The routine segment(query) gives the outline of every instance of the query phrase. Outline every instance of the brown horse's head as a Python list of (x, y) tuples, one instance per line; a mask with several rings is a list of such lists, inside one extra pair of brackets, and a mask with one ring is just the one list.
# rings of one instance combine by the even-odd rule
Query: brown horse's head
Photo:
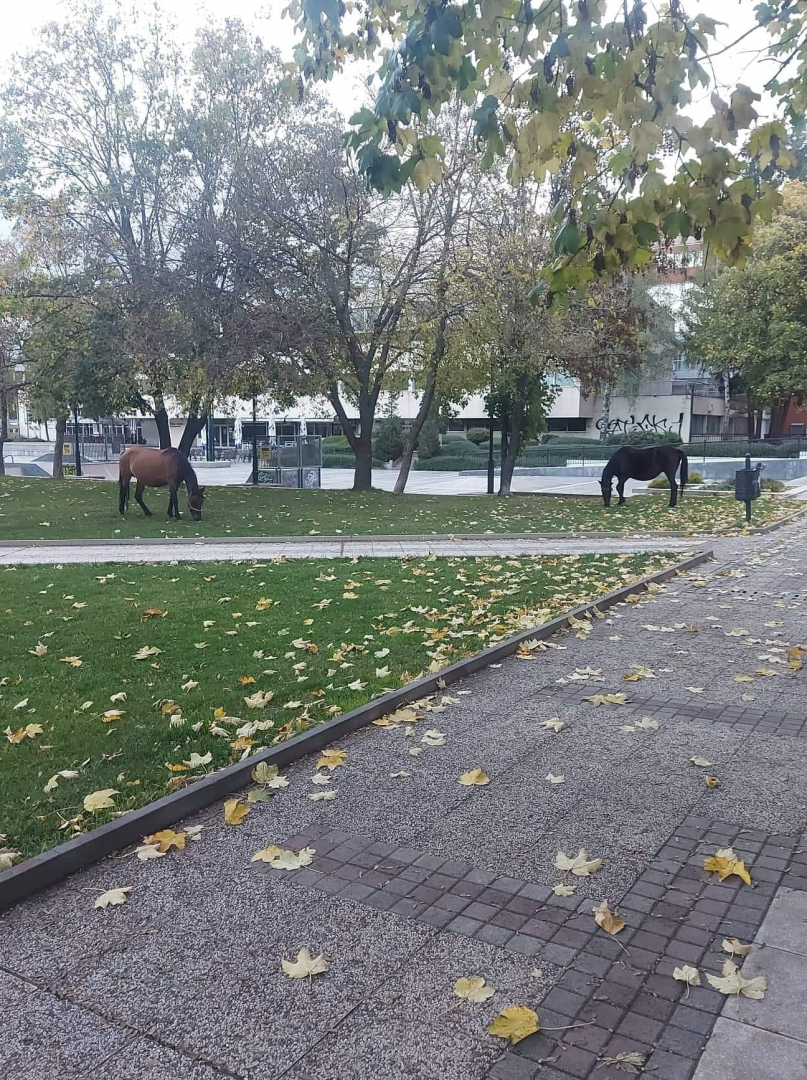
[(187, 504), (193, 519), (199, 521), (202, 517), (202, 504), (203, 506), (205, 487), (201, 485), (196, 491), (188, 494)]

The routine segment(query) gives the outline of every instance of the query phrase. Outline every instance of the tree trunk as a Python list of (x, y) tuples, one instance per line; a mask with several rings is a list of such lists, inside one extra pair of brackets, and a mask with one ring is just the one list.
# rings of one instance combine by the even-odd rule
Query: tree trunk
[(771, 407), (771, 417), (769, 433), (769, 437), (774, 438), (781, 438), (784, 433), (784, 424), (789, 402), (782, 403)]
[(430, 366), (427, 382), (418, 411), (407, 437), (397, 479), (394, 488), (394, 494), (399, 495), (404, 493), (411, 467), (415, 448), (418, 438), (426, 420), (434, 398), (437, 367), (439, 361)]
[(195, 440), (204, 428), (208, 418), (206, 414), (199, 416), (188, 416), (182, 436), (178, 445), (178, 449), (188, 458)]
[(56, 428), (53, 463), (52, 475), (54, 479), (64, 479), (63, 460), (63, 448), (67, 422), (68, 418), (66, 414), (56, 418)]
[(372, 486), (372, 445), (370, 437), (362, 436), (358, 439), (354, 449), (356, 459), (354, 475), (353, 491), (369, 491)]
[(600, 441), (605, 441), (609, 433), (611, 398), (612, 398), (612, 387), (608, 385), (604, 388), (603, 401), (603, 410), (601, 420)]
[(727, 440), (729, 436), (730, 418), (730, 402), (731, 398), (730, 385), (730, 373), (728, 369), (722, 373), (723, 387), (724, 414), (721, 421), (721, 436), (723, 440)]
[(4, 451), (5, 443), (8, 439), (8, 400), (5, 390), (0, 393), (0, 476), (6, 476), (4, 456)]
[(44, 421), (45, 431), (45, 441), (49, 441), (49, 433), (48, 422), (47, 417)]
[(525, 409), (526, 382), (523, 377), (517, 379), (515, 392), (509, 413), (507, 429), (507, 441), (506, 452), (503, 447), (502, 454), (499, 491), (498, 495), (502, 497), (511, 495), (512, 478), (521, 440), (521, 430)]
[(171, 439), (169, 418), (165, 407), (163, 395), (161, 391), (157, 391), (153, 394), (154, 402), (154, 416), (158, 432), (160, 449), (167, 449), (171, 447)]

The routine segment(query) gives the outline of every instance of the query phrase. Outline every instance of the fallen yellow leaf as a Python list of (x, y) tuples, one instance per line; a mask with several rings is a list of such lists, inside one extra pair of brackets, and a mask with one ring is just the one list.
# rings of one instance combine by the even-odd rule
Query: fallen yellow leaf
[(495, 988), (487, 984), (484, 978), (480, 976), (469, 976), (457, 980), (454, 984), (454, 994), (459, 998), (476, 1003), (481, 1003), (487, 1000), (495, 994)]
[(620, 932), (626, 925), (625, 921), (609, 908), (607, 900), (603, 900), (600, 904), (593, 908), (594, 919), (597, 924), (610, 935), (614, 935)]
[(720, 881), (732, 875), (739, 876), (749, 887), (752, 883), (750, 875), (742, 860), (738, 860), (732, 848), (718, 850), (714, 856), (705, 858), (704, 869), (711, 872), (716, 872)]
[(459, 779), (459, 783), (464, 786), (485, 786), (491, 781), (485, 772), (478, 767), (462, 773)]
[(509, 1040), (510, 1044), (515, 1044), (532, 1034), (537, 1033), (540, 1029), (540, 1023), (537, 1013), (528, 1007), (519, 1005), (511, 1005), (502, 1010), (487, 1028), (489, 1034)]
[(308, 948), (304, 947), (298, 953), (295, 961), (281, 960), (282, 970), (292, 978), (299, 979), (325, 973), (329, 970), (330, 962), (323, 954), (312, 958)]
[(224, 822), (228, 825), (239, 825), (243, 823), (244, 819), (251, 811), (251, 807), (246, 804), (241, 802), (238, 798), (231, 798), (224, 803)]

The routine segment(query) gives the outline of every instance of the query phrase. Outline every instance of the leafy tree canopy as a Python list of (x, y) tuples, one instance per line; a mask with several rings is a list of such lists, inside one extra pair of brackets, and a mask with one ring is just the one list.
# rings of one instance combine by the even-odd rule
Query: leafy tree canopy
[[(701, 14), (691, 19), (676, 0), (658, 14), (641, 0), (623, 4), (616, 19), (605, 0), (497, 0), (491, 3), (437, 4), (430, 0), (379, 0), (366, 4), (327, 0), (291, 0), (287, 9), (303, 36), (295, 57), (303, 80), (327, 79), (350, 58), (374, 59), (384, 50), (380, 89), (373, 109), (363, 109), (353, 117), (349, 140), (368, 185), (384, 192), (399, 190), (410, 179), (423, 190), (443, 175), (443, 149), (439, 137), (423, 133), (422, 124), (456, 95), (475, 106), (475, 135), (484, 166), (504, 157), (512, 184), (528, 177), (540, 181), (569, 166), (568, 191), (554, 208), (553, 262), (544, 271), (549, 300), (556, 301), (574, 287), (650, 261), (652, 244), (660, 238), (702, 237), (714, 254), (730, 265), (744, 265), (757, 218), (768, 220), (781, 199), (773, 184), (759, 176), (771, 163), (781, 169), (796, 167), (796, 159), (785, 147), (786, 124), (778, 121), (755, 125), (757, 93), (739, 83), (726, 97), (712, 93), (713, 112), (702, 125), (689, 118), (688, 109), (712, 82), (710, 56), (717, 53), (715, 21)], [(803, 112), (807, 96), (807, 0), (772, 0), (757, 7), (758, 33), (767, 34), (778, 69), (768, 88), (789, 102), (793, 116)], [(599, 167), (603, 150), (607, 151), (606, 167)]]

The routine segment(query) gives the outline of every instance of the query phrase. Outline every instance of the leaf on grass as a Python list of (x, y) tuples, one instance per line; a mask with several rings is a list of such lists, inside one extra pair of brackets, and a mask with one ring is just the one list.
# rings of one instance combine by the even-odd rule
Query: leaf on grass
[(701, 986), (700, 974), (697, 968), (689, 965), (684, 965), (679, 967), (674, 968), (673, 975), (674, 979), (685, 982), (688, 986)]
[(580, 849), (577, 855), (571, 859), (561, 849), (557, 853), (554, 864), (557, 869), (582, 877), (589, 876), (601, 869), (603, 862), (600, 858), (590, 859), (585, 849)]
[(289, 977), (297, 979), (309, 977), (327, 972), (330, 967), (330, 961), (322, 954), (312, 957), (308, 948), (304, 946), (298, 953), (295, 961), (281, 960), (282, 969)]
[(757, 1000), (764, 998), (767, 987), (767, 980), (765, 976), (759, 976), (749, 979), (745, 978), (731, 959), (727, 959), (722, 968), (722, 978), (706, 973), (706, 977), (710, 985), (725, 995), (740, 995)]
[(44, 729), (41, 725), (32, 723), (13, 731), (8, 727), (3, 731), (9, 741), (13, 744), (20, 744), (25, 738), (33, 739), (38, 735), (43, 733)]
[(78, 667), (82, 666), (83, 661), (81, 657), (77, 656), (66, 656), (61, 658), (60, 657), (60, 662), (73, 667)]
[(19, 858), (21, 854), (20, 852), (9, 848), (0, 848), (0, 870), (10, 869), (15, 859)]
[(468, 976), (457, 980), (454, 984), (453, 990), (455, 995), (460, 998), (475, 1003), (481, 1003), (487, 1000), (495, 994), (495, 988), (487, 984), (484, 978), (480, 976)]
[(35, 648), (27, 650), (29, 653), (33, 655), (38, 657), (42, 657), (46, 655), (48, 651), (48, 646), (44, 645), (43, 643), (39, 642)]
[(163, 651), (156, 647), (149, 647), (148, 645), (144, 645), (133, 655), (132, 659), (138, 661), (142, 661), (154, 656), (158, 655)]
[(487, 1028), (488, 1033), (508, 1040), (511, 1044), (515, 1044), (532, 1034), (537, 1033), (540, 1029), (540, 1024), (537, 1013), (528, 1007), (519, 1005), (511, 1005), (502, 1010)]
[(553, 893), (558, 896), (570, 896), (575, 894), (576, 890), (574, 886), (560, 883), (553, 887)]
[(720, 881), (732, 875), (739, 876), (749, 887), (752, 883), (749, 871), (747, 870), (743, 861), (738, 859), (732, 848), (718, 850), (714, 856), (706, 858), (703, 865), (705, 870), (717, 873)]
[(61, 770), (50, 778), (43, 789), (46, 794), (57, 788), (59, 779), (74, 779), (80, 774), (75, 770)]
[(459, 783), (464, 786), (484, 786), (489, 784), (490, 780), (486, 773), (481, 768), (477, 767), (463, 773), (459, 778)]
[(149, 608), (144, 610), (141, 616), (141, 620), (145, 621), (151, 618), (164, 618), (168, 615), (168, 610), (164, 610), (157, 607)]
[(251, 695), (244, 697), (244, 701), (248, 708), (253, 709), (263, 709), (271, 702), (274, 696), (274, 692), (265, 692), (260, 690)]
[(189, 759), (184, 762), (191, 769), (202, 767), (211, 763), (212, 761), (212, 752), (208, 751), (205, 755), (201, 755), (196, 752), (192, 752)]
[(739, 941), (737, 938), (729, 939), (724, 938), (721, 944), (722, 949), (733, 956), (735, 955), (743, 957), (749, 954), (753, 947), (752, 944), (745, 944)]
[(316, 768), (325, 768), (332, 770), (344, 765), (348, 755), (347, 751), (336, 749), (324, 749), (316, 763)]
[(114, 807), (114, 801), (113, 796), (119, 793), (116, 789), (101, 789), (85, 796), (83, 802), (84, 809), (88, 812), (93, 812)]
[(607, 900), (603, 900), (601, 903), (592, 909), (596, 924), (610, 935), (614, 935), (620, 932), (626, 926), (626, 921), (610, 910)]
[(123, 711), (116, 709), (111, 709), (104, 712), (101, 716), (101, 721), (104, 723), (110, 723), (121, 719), (123, 715)]
[(239, 798), (232, 798), (224, 802), (224, 820), (225, 824), (234, 826), (242, 824), (245, 818), (251, 811), (250, 806), (241, 802)]
[(103, 892), (95, 901), (94, 907), (98, 909), (105, 909), (111, 906), (118, 906), (124, 904), (128, 899), (128, 895), (132, 887), (120, 887)]

